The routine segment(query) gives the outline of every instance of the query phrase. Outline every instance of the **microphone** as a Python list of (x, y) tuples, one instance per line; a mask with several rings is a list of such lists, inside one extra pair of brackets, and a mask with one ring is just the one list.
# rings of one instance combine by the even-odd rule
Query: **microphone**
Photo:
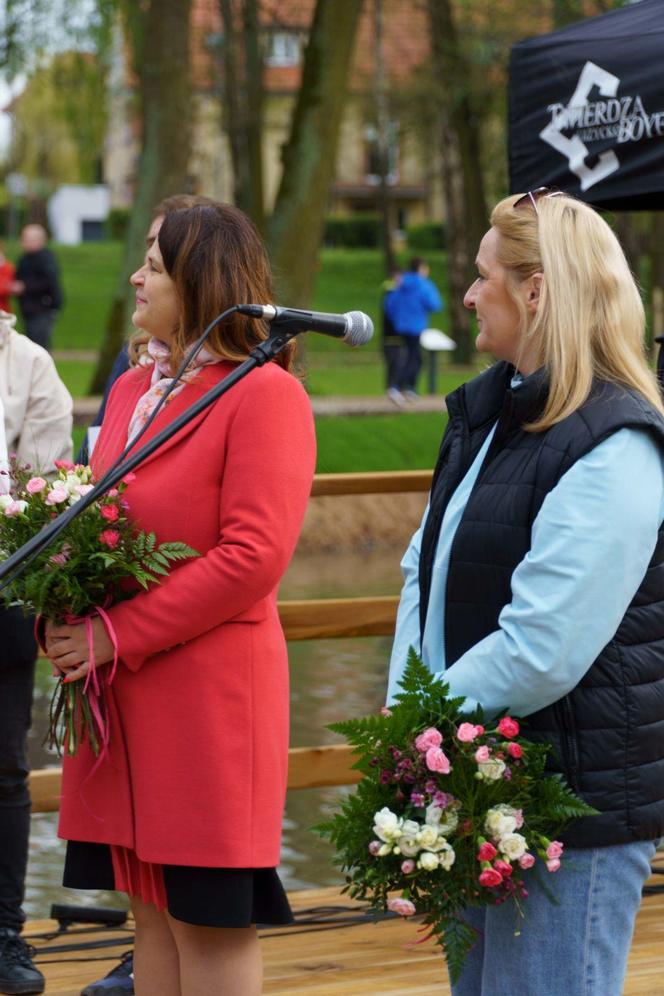
[(360, 311), (353, 311), (343, 314), (323, 313), (265, 305), (248, 304), (238, 306), (237, 310), (243, 314), (262, 319), (270, 323), (273, 328), (281, 326), (295, 333), (313, 331), (339, 338), (353, 346), (363, 345), (371, 339), (373, 334), (373, 324), (369, 316)]

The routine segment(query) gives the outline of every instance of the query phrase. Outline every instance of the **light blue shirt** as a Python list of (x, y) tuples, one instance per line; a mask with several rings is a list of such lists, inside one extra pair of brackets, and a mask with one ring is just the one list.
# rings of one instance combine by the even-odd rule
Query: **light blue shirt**
[(428, 668), (449, 683), (451, 695), (466, 696), (465, 710), (470, 711), (480, 702), (489, 715), (505, 708), (522, 717), (555, 702), (574, 688), (616, 631), (643, 578), (656, 545), (658, 530), (664, 518), (664, 456), (647, 431), (626, 429), (618, 431), (574, 463), (546, 497), (532, 526), (531, 549), (512, 574), (512, 601), (501, 610), (497, 628), (445, 670), (445, 614), (447, 573), (453, 539), (495, 430), (495, 426), (450, 500), (444, 515), (433, 568), (428, 613), (421, 647), (420, 638), (418, 570), (421, 538), (429, 507), (401, 562), (404, 579), (389, 672), (388, 703), (394, 699), (410, 645), (419, 652)]

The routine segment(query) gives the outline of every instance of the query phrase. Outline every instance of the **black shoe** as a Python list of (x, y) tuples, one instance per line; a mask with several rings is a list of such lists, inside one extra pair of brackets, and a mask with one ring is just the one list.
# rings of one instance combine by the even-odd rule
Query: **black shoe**
[(35, 953), (34, 949), (25, 942), (16, 931), (10, 928), (0, 928), (0, 993), (10, 996), (23, 996), (29, 994), (40, 994), (44, 992), (45, 986), (45, 979), (41, 972), (35, 968), (32, 959)]
[(86, 986), (80, 996), (133, 996), (134, 992), (133, 973), (133, 950), (122, 955), (121, 963), (114, 968), (103, 978)]

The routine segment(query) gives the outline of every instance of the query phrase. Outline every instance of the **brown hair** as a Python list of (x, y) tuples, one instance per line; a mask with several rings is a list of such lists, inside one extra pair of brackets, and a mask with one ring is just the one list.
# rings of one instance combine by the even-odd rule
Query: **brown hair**
[[(229, 307), (243, 303), (270, 303), (273, 299), (271, 272), (264, 245), (254, 225), (243, 212), (231, 205), (213, 202), (167, 213), (158, 235), (158, 242), (166, 271), (175, 284), (180, 304), (178, 327), (171, 344), (172, 366), (179, 366), (188, 347), (199, 337), (210, 322)], [(234, 313), (213, 329), (205, 346), (219, 358), (236, 362), (245, 360), (251, 350), (268, 336), (268, 326), (264, 321)], [(290, 344), (276, 357), (276, 362), (287, 370), (291, 368), (294, 345)]]
[(166, 216), (174, 211), (192, 208), (192, 207), (205, 205), (209, 206), (217, 203), (213, 199), (203, 195), (180, 193), (165, 198), (156, 205), (153, 210), (152, 215), (153, 220), (161, 216)]

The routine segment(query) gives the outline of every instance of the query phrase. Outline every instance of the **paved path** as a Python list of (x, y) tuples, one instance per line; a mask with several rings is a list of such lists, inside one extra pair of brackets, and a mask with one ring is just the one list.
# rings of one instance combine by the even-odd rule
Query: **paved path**
[[(390, 399), (382, 396), (360, 397), (336, 397), (329, 396), (321, 397), (315, 396), (311, 398), (313, 411), (316, 417), (351, 415), (411, 414), (416, 413), (444, 413), (444, 398), (439, 395), (422, 396), (416, 401), (401, 407), (396, 406)], [(74, 425), (85, 426), (92, 420), (98, 410), (101, 398), (97, 397), (74, 398)]]

